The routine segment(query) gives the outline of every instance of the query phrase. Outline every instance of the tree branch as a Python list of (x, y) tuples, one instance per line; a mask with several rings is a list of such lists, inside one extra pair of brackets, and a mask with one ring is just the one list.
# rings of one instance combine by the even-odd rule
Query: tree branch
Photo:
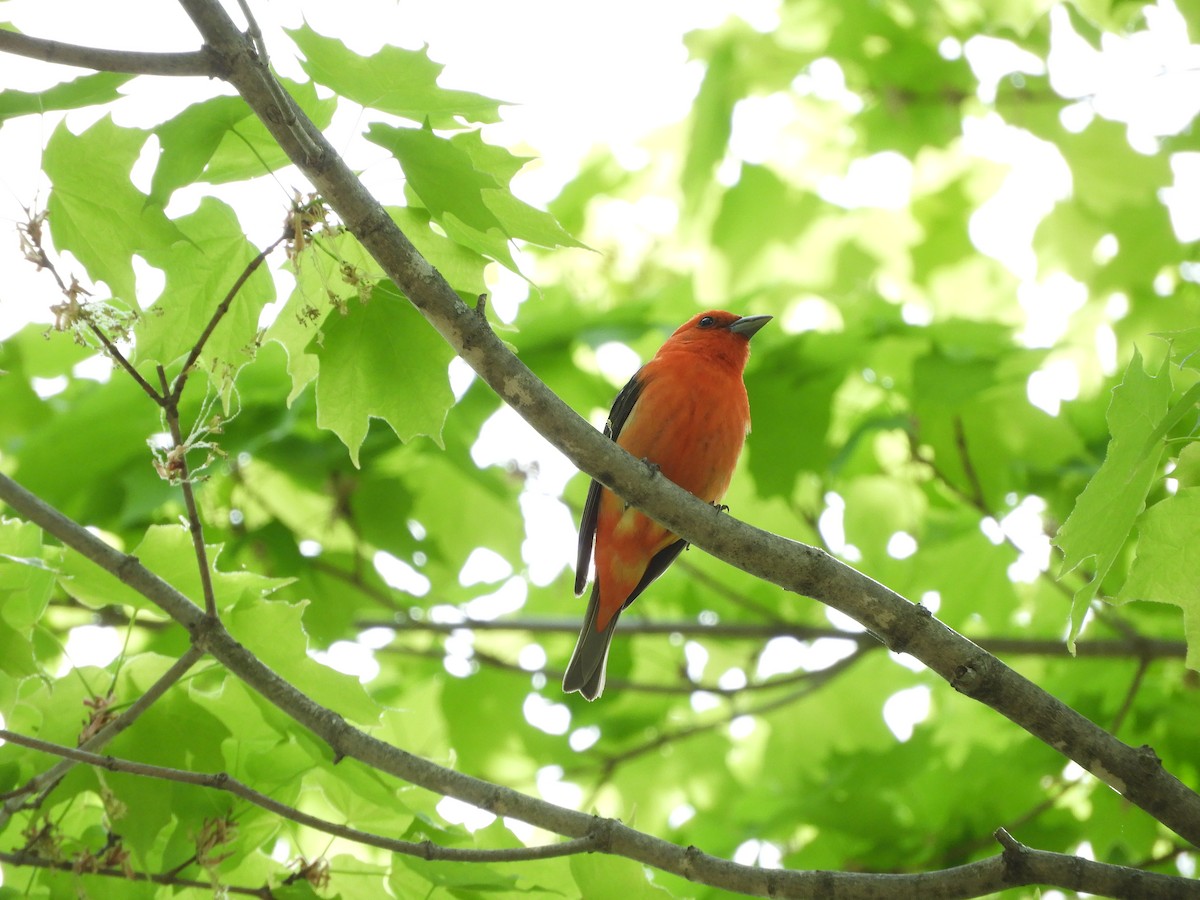
[(28, 36), (14, 31), (0, 30), (0, 51), (48, 62), (103, 71), (150, 75), (224, 77), (227, 73), (221, 69), (218, 58), (206, 48), (196, 51), (174, 53), (123, 51), (74, 45), (47, 39)]
[[(210, 0), (179, 0), (209, 46), (229, 72), (229, 80), (292, 159), (415, 307), (496, 393), (575, 464), (690, 543), (759, 578), (824, 603), (856, 619), (883, 640), (890, 649), (915, 656), (965, 695), (988, 705), (1085, 768), (1184, 838), (1200, 846), (1200, 797), (1164, 770), (1153, 750), (1130, 748), (933, 617), (929, 612), (818, 549), (757, 529), (722, 513), (665, 479), (654, 477), (641, 462), (604, 437), (566, 405), (517, 358), (422, 256), (289, 96), (280, 97), (277, 84), (220, 5)], [(282, 116), (277, 104), (289, 105)]]
[[(176, 887), (191, 887), (212, 892), (216, 886), (212, 883), (178, 877), (172, 873), (146, 873), (111, 867), (77, 869), (75, 861), (50, 859), (27, 852), (0, 852), (0, 861), (11, 865), (41, 868), (72, 873), (78, 875), (102, 876)], [(226, 894), (255, 897), (265, 900), (270, 900), (274, 896), (269, 887), (253, 888), (225, 885), (220, 885), (220, 891)]]
[[(618, 627), (622, 633), (629, 635), (662, 635), (679, 634), (685, 637), (764, 641), (779, 637), (792, 637), (803, 642), (825, 639), (850, 641), (863, 647), (881, 646), (876, 636), (864, 632), (849, 632), (831, 627), (796, 625), (781, 623), (722, 623), (708, 625), (695, 621), (658, 621), (626, 616)], [(355, 624), (360, 628), (391, 628), (400, 632), (411, 631), (447, 634), (460, 630), (578, 635), (579, 620), (522, 618), (485, 620), (466, 618), (456, 622), (436, 622), (399, 613), (394, 619), (363, 619)], [(1185, 657), (1188, 645), (1183, 641), (1135, 637), (1123, 639), (1077, 641), (1075, 657), (1098, 658), (1126, 658), (1142, 660)], [(1061, 639), (978, 637), (974, 643), (991, 654), (1043, 656), (1071, 658), (1071, 651)]]
[(246, 282), (276, 248), (288, 238), (289, 234), (284, 234), (268, 246), (261, 250), (246, 266), (218, 306), (188, 354), (180, 372), (176, 377), (168, 393), (164, 387), (164, 395), (170, 404), (177, 405), (192, 369), (199, 358), (208, 340), (230, 308), (234, 300)]
[(188, 526), (199, 571), (199, 576), (202, 588), (206, 615), (215, 619), (217, 612), (215, 595), (203, 532), (203, 526), (200, 520), (187, 463), (188, 443), (183, 439), (178, 410), (178, 398), (172, 393), (163, 367), (159, 365), (157, 369), (164, 403), (163, 408), (173, 446), (168, 456), (165, 475), (171, 480), (178, 480), (185, 502)]
[(668, 745), (680, 742), (728, 724), (740, 716), (762, 716), (776, 709), (798, 702), (818, 690), (861, 660), (864, 654), (860, 651), (842, 659), (830, 666), (817, 672), (805, 673), (804, 683), (800, 688), (757, 704), (745, 705), (733, 704), (733, 708), (716, 718), (679, 728), (664, 727), (648, 740), (633, 745), (622, 751), (603, 757), (600, 762), (603, 772), (602, 781), (607, 781), (618, 766)]
[(385, 837), (321, 819), (279, 802), (253, 789), (227, 773), (205, 774), (116, 758), (55, 744), (0, 728), (0, 739), (77, 763), (83, 763), (110, 771), (198, 786), (230, 793), (281, 817), (316, 830), (357, 843), (428, 860), (497, 863), (553, 858), (596, 850), (594, 838), (587, 836), (564, 843), (534, 847), (493, 850), (446, 848), (427, 841), (413, 842)]
[(149, 599), (190, 632), (194, 645), (205, 650), (259, 694), (331, 747), (337, 760), (348, 757), (436, 793), (457, 798), (496, 815), (512, 817), (567, 837), (593, 839), (599, 851), (623, 856), (713, 887), (759, 896), (868, 898), (885, 896), (897, 900), (933, 900), (979, 896), (1008, 887), (1042, 884), (1103, 893), (1115, 884), (1109, 896), (1135, 898), (1161, 897), (1195, 900), (1194, 882), (1041, 851), (1006, 850), (1004, 854), (956, 868), (915, 875), (815, 872), (761, 869), (731, 862), (636, 831), (618, 821), (569, 810), (430, 762), (379, 740), (349, 725), (336, 712), (321, 706), (270, 669), (229, 634), (218, 619), (208, 617), (190, 599), (141, 564), (136, 558), (119, 551), (0, 473), (0, 500)]

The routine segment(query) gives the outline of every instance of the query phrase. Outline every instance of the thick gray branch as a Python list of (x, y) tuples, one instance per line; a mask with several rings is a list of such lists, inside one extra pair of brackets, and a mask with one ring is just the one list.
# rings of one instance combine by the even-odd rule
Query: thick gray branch
[(467, 306), (416, 249), (303, 113), (278, 86), (224, 10), (213, 0), (180, 0), (234, 85), (291, 158), (426, 319), (499, 396), (582, 469), (688, 541), (732, 565), (790, 591), (813, 598), (855, 618), (893, 650), (915, 656), (961, 692), (988, 705), (1097, 776), (1188, 841), (1200, 846), (1200, 797), (1163, 769), (1152, 749), (1129, 747), (906, 599), (818, 549), (752, 527), (714, 509), (648, 469), (597, 432), (565, 404), (496, 338), (483, 317)]
[(179, 53), (122, 51), (74, 45), (25, 35), (17, 32), (0, 30), (0, 51), (48, 62), (110, 72), (155, 75), (224, 77), (225, 73), (219, 66), (216, 57), (206, 49)]
[(193, 642), (284, 713), (329, 744), (336, 759), (351, 758), (439, 794), (454, 797), (500, 816), (510, 816), (570, 838), (595, 840), (598, 850), (621, 855), (708, 885), (742, 893), (768, 897), (923, 900), (977, 897), (1006, 888), (1030, 884), (1045, 884), (1121, 898), (1195, 900), (1195, 882), (1021, 847), (1010, 839), (1003, 854), (970, 864), (933, 873), (905, 875), (767, 870), (740, 865), (636, 831), (618, 821), (570, 810), (437, 765), (383, 742), (349, 725), (335, 712), (321, 706), (272, 671), (191, 600), (130, 556), (117, 550), (0, 473), (0, 501), (145, 596), (190, 632)]
[(428, 860), (468, 862), (509, 862), (551, 858), (589, 852), (594, 849), (594, 841), (587, 837), (563, 843), (524, 848), (509, 848), (496, 850), (442, 847), (429, 841), (411, 842), (363, 831), (311, 815), (259, 792), (224, 772), (208, 774), (132, 761), (56, 744), (0, 728), (0, 740), (61, 757), (65, 762), (86, 764), (111, 771), (199, 786), (230, 793), (268, 811), (312, 829), (357, 843)]

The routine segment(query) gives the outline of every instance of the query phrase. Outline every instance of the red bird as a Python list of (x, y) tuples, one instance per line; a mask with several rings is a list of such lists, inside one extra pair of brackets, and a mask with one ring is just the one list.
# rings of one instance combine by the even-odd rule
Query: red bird
[[(717, 503), (725, 494), (750, 426), (749, 404), (743, 381), (751, 337), (773, 317), (765, 315), (741, 317), (725, 311), (713, 310), (696, 315), (673, 333), (652, 359), (637, 372), (617, 396), (604, 431), (627, 452), (657, 467), (661, 474), (706, 502)], [(579, 537), (575, 589), (577, 596), (585, 588), (594, 541), (596, 575), (579, 640), (563, 678), (565, 692), (579, 691), (588, 701), (600, 697), (604, 686), (606, 660), (618, 617), (655, 578), (662, 574), (686, 546), (685, 542), (593, 479), (584, 506)]]

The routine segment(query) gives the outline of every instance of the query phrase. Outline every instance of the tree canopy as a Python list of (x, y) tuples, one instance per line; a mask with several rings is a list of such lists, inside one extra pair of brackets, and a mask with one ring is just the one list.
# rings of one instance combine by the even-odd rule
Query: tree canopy
[[(1198, 897), (1200, 609), (1195, 570), (1200, 502), (1196, 173), (1194, 3), (780, 2), (768, 21), (738, 16), (686, 35), (687, 54), (704, 70), (690, 113), (650, 134), (637, 161), (598, 146), (548, 204), (522, 198), (531, 148), (490, 143), (486, 127), (506, 115), (502, 98), (444, 86), (429, 51), (388, 45), (364, 55), (308, 25), (263, 34), (254, 3), (179, 0), (197, 30), (190, 52), (70, 46), (5, 25), (0, 52), (81, 70), (44, 91), (0, 91), (0, 123), (38, 116), (46, 194), (31, 186), (14, 242), (40, 275), (38, 296), (0, 297), (53, 312), (0, 342), (0, 897), (239, 895), (266, 897), (915, 897), (1037, 896)], [(757, 338), (745, 378), (755, 422), (722, 515), (667, 483), (595, 431), (624, 379), (688, 316), (712, 307), (777, 317)], [(591, 474), (694, 544), (622, 617), (604, 696), (592, 705), (559, 687), (583, 610), (566, 558)], [(111, 113), (133, 81), (210, 78), (206, 99), (167, 101), (154, 127), (130, 127)], [(497, 435), (531, 428), (583, 471), (563, 488), (527, 455), (493, 464)], [(356, 122), (355, 150), (387, 160), (359, 176), (323, 136), (338, 116)], [(246, 219), (268, 203), (284, 226), (266, 241), (250, 237)], [(496, 289), (524, 298), (510, 322), (488, 300)], [(307, 80), (274, 75), (281, 53), (300, 63)]]

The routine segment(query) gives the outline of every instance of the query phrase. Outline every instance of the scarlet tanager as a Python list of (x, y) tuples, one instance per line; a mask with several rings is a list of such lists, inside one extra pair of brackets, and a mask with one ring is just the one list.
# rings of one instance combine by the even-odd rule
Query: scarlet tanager
[[(766, 315), (741, 317), (725, 311), (713, 310), (696, 315), (677, 329), (617, 395), (604, 432), (629, 453), (657, 467), (661, 474), (706, 502), (716, 503), (724, 496), (750, 426), (749, 404), (743, 381), (751, 337), (772, 318)], [(595, 579), (579, 639), (563, 678), (565, 692), (579, 691), (587, 700), (596, 700), (603, 691), (607, 656), (619, 615), (666, 569), (686, 546), (685, 542), (593, 479), (584, 506), (578, 544), (575, 592), (581, 594), (586, 583), (594, 544)]]

